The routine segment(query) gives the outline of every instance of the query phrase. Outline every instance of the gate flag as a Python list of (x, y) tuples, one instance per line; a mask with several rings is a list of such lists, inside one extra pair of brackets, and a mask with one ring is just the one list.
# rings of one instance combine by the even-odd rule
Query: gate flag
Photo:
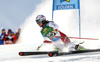
[(53, 12), (54, 10), (58, 10), (71, 9), (79, 9), (79, 0), (53, 0)]
[(56, 10), (65, 10), (74, 9), (72, 10), (77, 9), (79, 10), (79, 37), (81, 37), (81, 27), (80, 14), (80, 0), (53, 0), (53, 4), (52, 15), (52, 21), (53, 19), (53, 11)]

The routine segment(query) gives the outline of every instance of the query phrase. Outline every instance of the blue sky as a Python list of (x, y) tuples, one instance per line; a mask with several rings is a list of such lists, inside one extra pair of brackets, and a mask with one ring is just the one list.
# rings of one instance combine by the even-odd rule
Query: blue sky
[(36, 8), (36, 6), (42, 2), (42, 0), (37, 0), (39, 1), (35, 0), (0, 0), (0, 28), (3, 27), (7, 30), (8, 29), (10, 28), (11, 29), (14, 31), (18, 30), (16, 29), (20, 27), (20, 25), (24, 23), (26, 18), (31, 15)]

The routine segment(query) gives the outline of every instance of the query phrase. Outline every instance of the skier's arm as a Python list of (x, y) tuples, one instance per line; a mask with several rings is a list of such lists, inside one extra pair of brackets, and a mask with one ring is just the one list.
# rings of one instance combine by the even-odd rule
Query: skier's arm
[(59, 26), (56, 24), (52, 22), (50, 22), (49, 25), (51, 27), (56, 31), (58, 31)]
[(50, 33), (49, 34), (48, 36), (51, 40), (54, 39), (55, 36), (58, 31), (58, 27), (59, 28), (57, 24), (51, 22), (50, 24), (49, 22), (49, 26), (53, 28), (55, 30)]

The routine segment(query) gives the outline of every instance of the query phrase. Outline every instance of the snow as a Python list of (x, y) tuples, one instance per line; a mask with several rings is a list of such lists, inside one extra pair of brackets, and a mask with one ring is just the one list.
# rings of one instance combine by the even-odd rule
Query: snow
[(61, 56), (49, 57), (47, 54), (43, 55), (38, 55), (24, 56), (19, 56), (18, 53), (6, 55), (4, 58), (0, 57), (0, 62), (35, 62), (33, 61), (38, 62), (99, 62), (100, 60), (100, 52), (94, 52), (90, 53), (86, 53), (76, 54), (65, 55)]
[(33, 61), (38, 62), (99, 62), (100, 60), (100, 52), (93, 52), (87, 53), (73, 54), (58, 56), (50, 57), (46, 54), (42, 55), (36, 55), (24, 56), (20, 56), (17, 54), (21, 51), (36, 51), (37, 45), (31, 44), (17, 44), (15, 45), (0, 45), (0, 53), (1, 51), (0, 56), (0, 62), (35, 62)]
[(20, 56), (17, 54), (21, 51), (36, 51), (37, 45), (38, 44), (17, 44), (13, 45), (0, 45), (0, 62), (35, 62), (33, 61), (38, 62), (99, 62), (100, 60), (100, 52), (93, 52), (87, 53), (73, 54), (58, 56), (50, 57), (46, 54), (42, 55), (36, 55), (24, 56)]

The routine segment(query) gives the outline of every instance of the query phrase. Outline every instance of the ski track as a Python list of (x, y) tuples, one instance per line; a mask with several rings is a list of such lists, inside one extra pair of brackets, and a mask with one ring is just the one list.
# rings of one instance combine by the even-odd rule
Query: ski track
[(50, 57), (46, 54), (44, 55), (38, 55), (32, 56), (34, 55), (28, 56), (20, 56), (17, 54), (9, 54), (9, 55), (4, 57), (0, 57), (0, 62), (99, 62), (100, 60), (100, 52), (92, 52), (90, 53), (75, 54), (72, 54), (60, 56)]

